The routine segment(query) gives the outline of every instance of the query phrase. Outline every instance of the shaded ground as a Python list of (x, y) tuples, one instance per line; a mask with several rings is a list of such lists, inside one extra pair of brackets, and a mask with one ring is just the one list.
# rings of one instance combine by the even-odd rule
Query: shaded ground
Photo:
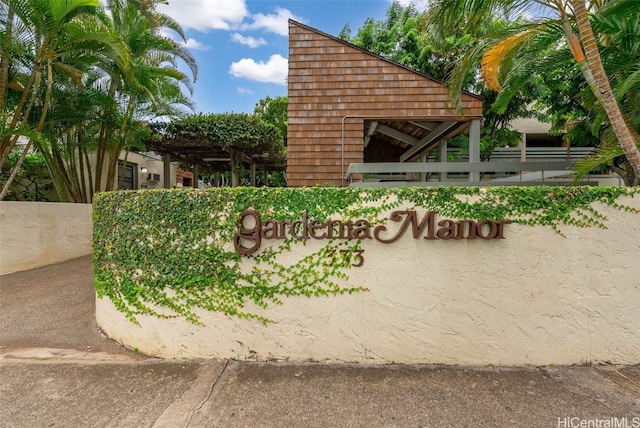
[(131, 351), (109, 339), (101, 333), (95, 321), (95, 300), (91, 256), (86, 256), (68, 261), (30, 270), (0, 276), (0, 353), (21, 348), (56, 348), (132, 355)]

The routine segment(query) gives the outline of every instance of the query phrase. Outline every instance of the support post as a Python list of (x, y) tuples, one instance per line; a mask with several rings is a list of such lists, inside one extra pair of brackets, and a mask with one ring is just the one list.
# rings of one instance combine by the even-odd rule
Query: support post
[[(426, 182), (427, 180), (427, 174), (426, 172), (422, 172), (420, 175), (420, 181), (422, 182)], [(422, 163), (426, 163), (428, 161), (428, 157), (427, 153), (422, 153), (421, 156), (421, 161)]]
[(199, 186), (198, 178), (199, 174), (199, 167), (198, 165), (194, 165), (193, 170), (193, 178), (192, 187), (196, 190)]
[[(440, 163), (447, 163), (448, 144), (447, 140), (442, 140), (439, 145), (439, 159)], [(447, 181), (447, 173), (442, 171), (439, 175), (439, 181), (443, 182)]]
[(163, 157), (163, 188), (168, 189), (172, 188), (171, 187), (171, 182), (170, 178), (171, 174), (171, 158), (170, 154), (164, 154)]
[(252, 187), (256, 187), (256, 167), (255, 163), (251, 163), (250, 171), (251, 179), (251, 185)]
[(239, 185), (239, 179), (237, 170), (238, 166), (237, 157), (235, 153), (231, 153), (231, 187), (238, 187)]
[[(480, 122), (479, 118), (471, 121), (469, 132), (469, 162), (480, 162)], [(480, 182), (480, 172), (469, 172), (469, 182)]]

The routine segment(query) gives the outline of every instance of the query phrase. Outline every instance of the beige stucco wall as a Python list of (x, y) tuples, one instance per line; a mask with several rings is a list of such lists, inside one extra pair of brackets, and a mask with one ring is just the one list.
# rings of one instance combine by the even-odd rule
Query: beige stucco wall
[[(163, 188), (164, 184), (164, 165), (162, 159), (157, 159), (142, 153), (129, 152), (127, 156), (127, 162), (136, 165), (137, 183), (137, 189), (146, 188), (150, 189)], [(177, 165), (172, 163), (170, 167), (170, 187), (173, 188), (176, 186), (176, 177)], [(161, 179), (157, 181), (148, 181), (148, 174), (158, 174)], [(124, 161), (125, 154), (121, 152), (120, 159)], [(147, 172), (143, 173), (140, 169), (147, 168)], [(103, 179), (106, 180), (106, 171)]]
[(509, 128), (520, 132), (524, 134), (530, 133), (535, 134), (544, 134), (548, 133), (551, 128), (551, 123), (542, 122), (537, 119), (533, 118), (519, 118), (514, 120), (509, 124)]
[(92, 204), (84, 204), (29, 202), (12, 202), (2, 201), (0, 205), (0, 275), (42, 266), (86, 255), (91, 253), (92, 229)]
[[(282, 306), (250, 310), (274, 320), (272, 324), (202, 312), (204, 327), (192, 325), (179, 319), (161, 319), (145, 316), (139, 317), (140, 326), (133, 325), (106, 299), (97, 300), (97, 321), (110, 337), (142, 352), (163, 357), (230, 358), (244, 360), (337, 361), (367, 363), (418, 363), (528, 365), (597, 363), (640, 364), (640, 216), (598, 204), (597, 209), (608, 217), (608, 229), (563, 227), (564, 237), (545, 227), (532, 227), (513, 224), (505, 226), (505, 240), (475, 240), (441, 241), (414, 240), (409, 232), (396, 243), (385, 245), (369, 241), (364, 244), (365, 265), (349, 270), (350, 284), (367, 286), (370, 291), (343, 296), (312, 298), (301, 297), (287, 298)], [(325, 243), (313, 241), (294, 247), (291, 257), (301, 257)], [(640, 209), (640, 197), (622, 200)]]

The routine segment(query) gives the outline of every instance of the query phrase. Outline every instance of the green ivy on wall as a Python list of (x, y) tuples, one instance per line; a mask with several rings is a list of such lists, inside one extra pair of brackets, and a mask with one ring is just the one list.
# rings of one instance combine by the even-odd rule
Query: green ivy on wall
[(561, 225), (605, 228), (606, 219), (592, 204), (598, 202), (624, 210), (639, 211), (618, 201), (621, 196), (640, 194), (640, 188), (616, 187), (537, 187), (453, 187), (373, 189), (345, 188), (230, 188), (199, 190), (165, 190), (99, 193), (94, 200), (94, 281), (98, 297), (107, 296), (132, 322), (137, 323), (137, 316), (147, 314), (159, 317), (182, 317), (195, 324), (201, 324), (195, 309), (220, 312), (229, 315), (269, 322), (267, 318), (245, 309), (249, 301), (265, 309), (270, 304), (282, 304), (286, 297), (297, 296), (318, 297), (365, 291), (363, 286), (344, 287), (350, 265), (347, 257), (335, 263), (327, 263), (327, 255), (336, 250), (354, 252), (360, 249), (360, 242), (354, 239), (348, 242), (328, 241), (323, 248), (286, 266), (278, 262), (278, 254), (291, 251), (292, 239), (280, 240), (280, 246), (268, 247), (251, 256), (241, 256), (235, 252), (233, 241), (240, 212), (250, 208), (275, 220), (294, 221), (305, 209), (312, 219), (342, 218), (346, 219), (365, 218), (372, 224), (383, 222), (383, 213), (396, 208), (436, 211), (448, 218), (476, 220), (505, 220), (532, 226), (548, 226), (561, 233)]

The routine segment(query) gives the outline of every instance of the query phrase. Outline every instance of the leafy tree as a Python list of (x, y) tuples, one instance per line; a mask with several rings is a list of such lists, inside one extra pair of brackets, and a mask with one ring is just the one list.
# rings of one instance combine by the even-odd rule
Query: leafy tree
[[(413, 5), (403, 6), (398, 2), (394, 2), (387, 11), (385, 20), (379, 22), (369, 17), (352, 39), (350, 27), (347, 23), (340, 34), (341, 38), (383, 57), (440, 80), (448, 79), (454, 66), (475, 45), (485, 29), (470, 27), (460, 28), (442, 38), (435, 37), (427, 25), (426, 12), (419, 12)], [(516, 118), (531, 117), (537, 114), (526, 107), (532, 100), (531, 94), (518, 93), (504, 105), (495, 107), (496, 95), (477, 79), (481, 61), (477, 60), (462, 75), (462, 85), (466, 89), (485, 97), (484, 112), (485, 123), (481, 133), (481, 152), (484, 159), (488, 159), (494, 147), (514, 145), (521, 140), (521, 134), (508, 128), (509, 123)], [(486, 25), (497, 31), (502, 31), (510, 25), (506, 20), (496, 18), (488, 21)], [(449, 141), (454, 146), (461, 146), (465, 151), (468, 146), (468, 137), (462, 136)]]
[[(640, 131), (640, 74), (638, 64), (640, 64), (640, 10), (635, 9), (635, 13), (628, 13), (625, 2), (617, 1), (605, 4), (598, 14), (592, 17), (592, 25), (597, 34), (603, 64), (621, 108), (632, 129)], [(585, 128), (600, 139), (600, 148), (594, 156), (578, 162), (575, 167), (582, 176), (592, 169), (604, 165), (619, 174), (627, 184), (633, 183), (636, 178), (633, 169), (625, 157), (607, 118), (606, 112), (601, 108), (592, 92), (587, 90), (581, 96), (588, 113), (585, 122)]]
[[(24, 160), (22, 166), (10, 187), (5, 200), (28, 201), (50, 201), (46, 194), (54, 188), (49, 171), (42, 155), (32, 153), (27, 155)], [(20, 157), (20, 153), (14, 152), (8, 158), (6, 164), (9, 170), (14, 167)], [(7, 181), (6, 173), (2, 173), (0, 177), (0, 181)]]
[[(26, 136), (29, 140), (0, 194), (0, 200), (4, 198), (11, 182), (16, 175), (34, 141), (28, 134), (32, 132), (39, 133), (43, 130), (46, 118), (53, 102), (52, 94), (56, 75), (64, 75), (79, 83), (81, 76), (79, 70), (68, 62), (68, 56), (77, 56), (78, 52), (97, 51), (113, 53), (117, 50), (117, 40), (109, 37), (102, 32), (96, 30), (101, 24), (94, 20), (90, 30), (78, 24), (81, 16), (94, 16), (100, 4), (98, 0), (3, 0), (0, 4), (0, 48), (2, 55), (0, 82), (2, 114), (10, 117), (2, 135), (0, 146), (0, 170), (4, 170), (4, 165), (17, 143), (20, 136)], [(7, 96), (6, 91), (12, 91), (15, 95)]]
[(210, 164), (207, 172), (231, 171), (232, 186), (240, 186), (242, 172), (252, 165), (260, 164), (267, 170), (283, 170), (286, 166), (286, 152), (276, 127), (256, 116), (243, 113), (225, 113), (223, 114), (202, 114), (190, 116), (164, 123), (159, 123), (154, 126), (156, 132), (146, 143), (160, 153), (171, 152), (188, 155), (189, 152), (195, 153), (194, 158), (183, 158), (188, 163), (198, 163), (202, 161), (203, 153), (207, 153), (207, 157), (218, 158), (228, 157), (230, 160), (228, 164), (218, 162)]
[[(606, 73), (585, 1), (575, 0), (564, 2), (551, 1), (499, 0), (492, 1), (474, 0), (453, 3), (443, 0), (436, 0), (430, 4), (428, 21), (437, 31), (440, 39), (464, 27), (484, 28), (498, 13), (507, 16), (535, 11), (539, 17), (531, 21), (522, 21), (504, 31), (486, 31), (472, 50), (468, 51), (457, 67), (456, 72), (450, 80), (455, 94), (463, 88), (466, 73), (478, 59), (482, 58), (482, 77), (487, 86), (498, 92), (502, 103), (528, 86), (536, 72), (545, 73), (543, 66), (567, 55), (572, 58), (599, 106), (603, 110), (620, 147), (624, 153), (634, 178), (628, 184), (637, 183), (640, 178), (640, 153), (637, 146), (638, 134), (620, 108)], [(607, 5), (616, 5), (619, 16), (638, 13), (637, 3), (626, 0), (610, 0)], [(602, 5), (602, 1), (593, 1), (588, 5), (596, 12)]]
[(176, 60), (183, 60), (196, 75), (197, 68), (192, 56), (178, 43), (162, 34), (165, 29), (172, 30), (184, 38), (184, 34), (175, 20), (154, 11), (160, 1), (116, 0), (105, 2), (107, 9), (97, 0), (0, 0), (0, 47), (3, 56), (0, 62), (1, 129), (0, 168), (5, 171), (4, 163), (21, 136), (28, 138), (28, 143), (5, 184), (5, 193), (32, 145), (42, 154), (52, 175), (60, 198), (65, 201), (90, 202), (94, 192), (112, 189), (121, 151), (141, 147), (139, 140), (149, 132), (147, 123), (158, 117), (177, 117), (192, 107), (192, 102), (182, 91), (183, 86), (190, 90), (190, 79), (177, 69)]
[(366, 50), (403, 65), (438, 78), (442, 78), (442, 73), (428, 61), (431, 52), (424, 34), (423, 15), (411, 4), (405, 7), (398, 2), (393, 2), (387, 11), (385, 20), (379, 21), (368, 17), (362, 27), (358, 29), (355, 36), (351, 37), (351, 29), (349, 24), (345, 25), (340, 33), (339, 37)]
[(285, 146), (287, 146), (287, 130), (288, 108), (288, 99), (284, 96), (276, 96), (274, 99), (269, 96), (260, 100), (256, 105), (254, 109), (254, 115), (275, 126)]
[[(145, 134), (140, 128), (148, 118), (144, 115), (176, 117), (188, 113), (181, 106), (193, 109), (193, 103), (178, 90), (180, 82), (192, 91), (188, 77), (177, 69), (176, 59), (180, 59), (190, 67), (195, 79), (197, 75), (197, 63), (188, 50), (163, 34), (161, 30), (172, 30), (185, 39), (184, 31), (173, 19), (154, 10), (158, 1), (146, 2), (131, 2), (123, 3), (117, 0), (110, 0), (109, 5), (113, 26), (121, 34), (124, 43), (135, 59), (128, 73), (123, 73), (119, 67), (112, 67), (109, 71), (111, 100), (109, 104), (118, 120), (117, 129), (114, 136), (105, 126), (108, 122), (104, 120), (98, 143), (98, 157), (95, 190), (101, 191), (101, 160), (108, 156), (106, 190), (112, 190), (119, 157), (122, 150), (132, 147), (131, 142), (136, 140), (127, 137)], [(110, 112), (105, 111), (106, 118)]]
[[(287, 138), (288, 102), (288, 98), (283, 96), (276, 96), (275, 98), (267, 97), (259, 101), (254, 108), (254, 115), (275, 126), (284, 146), (287, 147)], [(286, 176), (285, 171), (273, 171), (269, 176), (262, 179), (260, 184), (276, 187), (286, 186)]]

